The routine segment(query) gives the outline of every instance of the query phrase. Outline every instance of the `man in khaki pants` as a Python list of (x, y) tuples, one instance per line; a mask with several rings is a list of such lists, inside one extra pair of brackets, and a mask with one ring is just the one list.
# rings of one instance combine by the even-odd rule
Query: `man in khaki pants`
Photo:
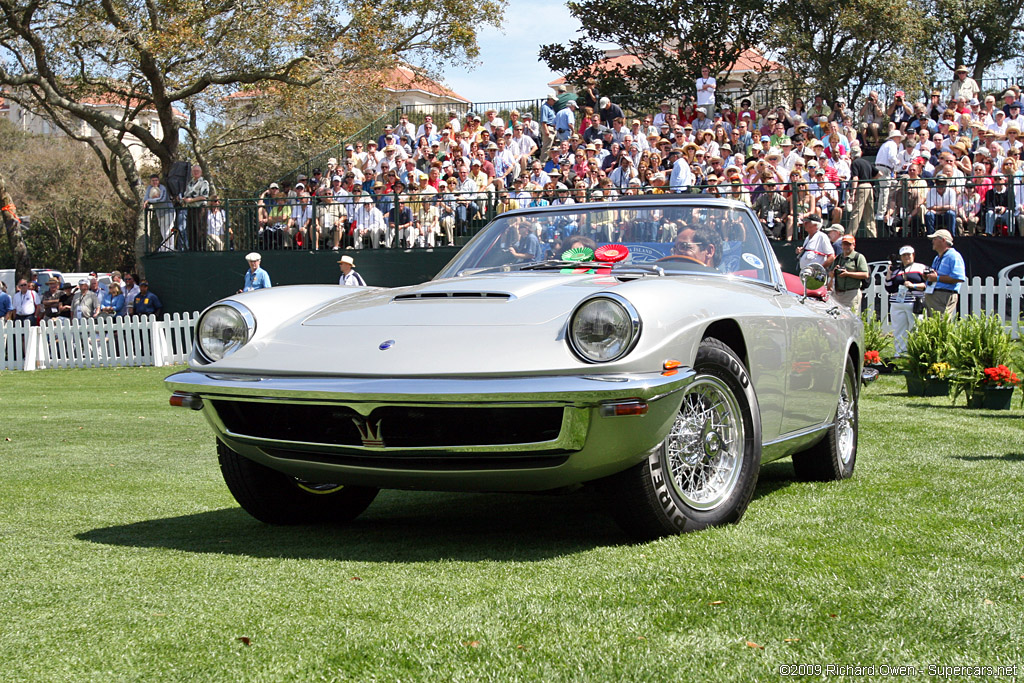
[(861, 286), (869, 278), (869, 273), (866, 258), (854, 249), (856, 242), (855, 237), (851, 235), (845, 235), (841, 240), (842, 253), (835, 259), (834, 266), (833, 293), (837, 302), (851, 310), (854, 314), (859, 314), (861, 301)]

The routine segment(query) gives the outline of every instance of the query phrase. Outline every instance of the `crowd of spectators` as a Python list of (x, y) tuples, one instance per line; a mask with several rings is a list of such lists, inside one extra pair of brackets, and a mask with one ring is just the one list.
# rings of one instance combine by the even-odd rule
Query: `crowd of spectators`
[[(470, 223), (487, 212), (581, 201), (605, 201), (634, 194), (696, 192), (733, 198), (752, 206), (770, 238), (792, 240), (809, 214), (863, 236), (918, 235), (944, 228), (954, 235), (1024, 235), (1021, 131), (1024, 127), (1019, 88), (986, 95), (960, 66), (950, 89), (914, 100), (897, 90), (887, 102), (874, 90), (854, 109), (841, 96), (828, 101), (821, 95), (754, 109), (749, 98), (734, 104), (716, 98), (716, 83), (704, 68), (694, 99), (661, 103), (658, 111), (629, 117), (591, 82), (576, 95), (558, 89), (549, 92), (538, 114), (512, 109), (505, 120), (495, 109), (458, 116), (453, 110), (436, 122), (429, 113), (416, 125), (405, 115), (374, 139), (355, 142), (309, 177), (300, 174), (294, 183), (271, 183), (258, 199), (258, 248), (313, 248), (442, 247), (471, 232)], [(203, 224), (217, 227), (209, 241), (222, 249), (229, 239), (221, 206), (210, 206)]]
[(158, 296), (149, 290), (148, 282), (133, 274), (123, 274), (116, 270), (110, 273), (109, 282), (101, 282), (97, 272), (90, 273), (89, 277), (79, 279), (77, 284), (51, 277), (44, 283), (22, 279), (16, 284), (17, 292), (13, 297), (6, 295), (6, 287), (0, 295), (0, 320), (27, 321), (34, 326), (43, 321), (59, 322), (69, 320), (97, 319), (103, 317), (123, 317), (135, 315), (160, 315), (163, 308)]

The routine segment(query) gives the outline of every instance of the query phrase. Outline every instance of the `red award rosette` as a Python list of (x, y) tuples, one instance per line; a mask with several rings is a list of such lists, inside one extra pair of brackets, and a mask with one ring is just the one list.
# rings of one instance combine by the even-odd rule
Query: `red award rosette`
[(596, 261), (608, 263), (615, 263), (623, 260), (629, 255), (629, 251), (627, 247), (621, 244), (606, 244), (596, 249), (594, 257)]

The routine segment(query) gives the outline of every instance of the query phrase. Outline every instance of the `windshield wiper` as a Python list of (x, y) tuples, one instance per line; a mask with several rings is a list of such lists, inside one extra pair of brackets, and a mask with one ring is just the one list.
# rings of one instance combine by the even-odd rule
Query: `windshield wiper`
[(549, 259), (549, 260), (525, 263), (519, 266), (519, 270), (537, 270), (550, 269), (607, 267), (613, 264), (611, 264), (594, 261), (573, 261)]

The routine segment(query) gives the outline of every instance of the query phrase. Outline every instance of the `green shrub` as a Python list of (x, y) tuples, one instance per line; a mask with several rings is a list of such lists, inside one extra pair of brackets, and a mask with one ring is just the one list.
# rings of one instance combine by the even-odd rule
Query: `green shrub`
[(985, 379), (984, 370), (1000, 365), (1011, 365), (1014, 353), (1014, 343), (1001, 318), (993, 315), (963, 317), (953, 323), (949, 331), (948, 344), (949, 362), (953, 371), (951, 378), (954, 402), (961, 392), (966, 394), (969, 401), (975, 391), (981, 388)]
[(919, 379), (924, 379), (936, 373), (931, 369), (934, 364), (948, 363), (948, 340), (953, 323), (947, 315), (935, 315), (919, 319), (913, 329), (908, 333), (906, 354), (897, 359), (898, 366), (908, 374)]
[(864, 331), (864, 352), (877, 351), (883, 362), (892, 357), (893, 348), (893, 335), (884, 331), (883, 325), (873, 309), (860, 312)]

